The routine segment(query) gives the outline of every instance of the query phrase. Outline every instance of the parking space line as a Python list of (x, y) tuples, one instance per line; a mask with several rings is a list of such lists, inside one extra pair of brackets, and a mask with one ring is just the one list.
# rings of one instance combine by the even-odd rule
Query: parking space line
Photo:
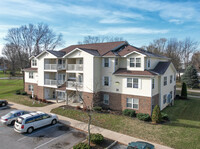
[(37, 131), (37, 132), (31, 134), (21, 138), (16, 141), (20, 141), (28, 137), (32, 137), (31, 136), (36, 134), (44, 130), (49, 129), (58, 125), (58, 124), (54, 125), (53, 125), (49, 127), (47, 127)]
[(69, 133), (70, 132), (72, 131), (70, 131), (68, 132), (63, 134), (59, 136), (48, 141), (40, 145), (33, 149), (37, 149), (55, 140)]

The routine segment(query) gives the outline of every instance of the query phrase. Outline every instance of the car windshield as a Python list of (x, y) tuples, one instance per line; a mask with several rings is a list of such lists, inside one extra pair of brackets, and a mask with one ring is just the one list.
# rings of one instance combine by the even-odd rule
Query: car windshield
[(17, 123), (22, 124), (23, 119), (24, 118), (20, 117), (16, 120)]
[(14, 114), (11, 113), (8, 113), (4, 116), (6, 117), (10, 117)]

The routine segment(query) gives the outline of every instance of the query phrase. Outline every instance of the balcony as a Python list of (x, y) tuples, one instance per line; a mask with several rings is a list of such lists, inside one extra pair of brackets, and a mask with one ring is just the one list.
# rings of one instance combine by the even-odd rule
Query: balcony
[(66, 69), (66, 65), (64, 64), (45, 64), (44, 66), (44, 70), (61, 70)]
[(83, 64), (68, 64), (67, 66), (67, 70), (74, 71), (83, 71)]
[(49, 79), (45, 79), (44, 84), (46, 85), (55, 86), (59, 86), (65, 83), (65, 81), (63, 80), (57, 80)]
[(71, 81), (67, 81), (67, 88), (77, 88), (75, 87), (80, 88), (84, 87), (83, 86), (83, 82), (77, 82)]

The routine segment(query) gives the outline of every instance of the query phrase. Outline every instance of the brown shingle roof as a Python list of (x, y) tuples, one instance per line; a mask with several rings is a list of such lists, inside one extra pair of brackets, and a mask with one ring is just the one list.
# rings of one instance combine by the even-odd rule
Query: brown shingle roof
[(99, 43), (90, 44), (74, 45), (70, 46), (59, 51), (62, 51), (68, 53), (75, 49), (76, 48), (81, 48), (93, 50), (97, 50), (100, 55), (104, 55), (105, 54), (111, 50), (123, 44), (127, 44), (126, 43), (125, 41), (121, 41), (117, 42), (113, 42)]
[(37, 71), (39, 69), (37, 68), (27, 68), (22, 70), (26, 71)]
[(152, 72), (147, 70), (141, 71), (132, 71), (128, 70), (125, 68), (120, 68), (112, 74), (117, 75), (123, 75), (138, 76), (152, 76), (156, 75), (156, 74)]

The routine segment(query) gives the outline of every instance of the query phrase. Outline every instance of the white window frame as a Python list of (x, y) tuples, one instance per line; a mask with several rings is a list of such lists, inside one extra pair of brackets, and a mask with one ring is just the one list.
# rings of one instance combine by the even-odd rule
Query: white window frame
[(107, 94), (103, 94), (103, 104), (108, 105), (109, 105), (109, 95)]
[[(130, 59), (129, 67), (136, 67), (135, 66), (135, 58), (130, 58), (129, 61)], [(131, 65), (132, 63), (132, 66)]]
[[(138, 110), (139, 108), (139, 99), (131, 98), (126, 98), (126, 107), (132, 109)], [(131, 107), (128, 106), (128, 104), (131, 104)], [(137, 108), (134, 107), (134, 105), (137, 105)], [(131, 100), (129, 103), (128, 100)]]
[[(103, 67), (110, 67), (110, 62), (109, 58), (104, 58), (103, 61)], [(105, 61), (108, 60), (108, 62)], [(106, 66), (106, 64), (107, 64), (107, 65)]]
[(166, 86), (167, 84), (167, 76), (165, 76), (163, 81), (163, 85)]
[(155, 87), (155, 79), (153, 77), (152, 82), (152, 89), (156, 88)]
[[(139, 79), (137, 78), (127, 78), (127, 82), (126, 87), (129, 88), (137, 88), (138, 90), (139, 86)], [(137, 80), (137, 84), (134, 83), (136, 83), (135, 80)], [(131, 86), (128, 86), (128, 84), (131, 84)], [(137, 87), (134, 86), (137, 85)], [(128, 82), (128, 80), (129, 80), (129, 81)]]
[(34, 89), (33, 85), (29, 84), (28, 86), (28, 90), (31, 92), (35, 90)]
[(173, 75), (170, 75), (170, 85), (172, 83), (173, 79)]
[[(129, 59), (130, 63), (129, 61), (129, 67), (134, 68), (140, 68), (141, 66), (141, 58), (131, 58)], [(138, 61), (139, 59), (139, 62)], [(138, 65), (139, 64), (139, 67)]]
[(33, 72), (29, 72), (29, 79), (33, 79), (34, 77)]
[[(103, 79), (103, 86), (110, 86), (110, 77), (108, 76), (104, 76)], [(108, 78), (108, 85), (105, 85), (105, 83), (106, 79), (104, 78)]]
[(37, 66), (37, 61), (38, 60), (34, 59), (32, 61), (32, 66)]
[[(141, 66), (141, 58), (136, 58), (136, 64), (135, 63), (136, 68), (140, 68)], [(138, 67), (137, 65), (138, 63), (139, 65)], [(140, 62), (137, 61), (138, 59), (139, 61)]]

